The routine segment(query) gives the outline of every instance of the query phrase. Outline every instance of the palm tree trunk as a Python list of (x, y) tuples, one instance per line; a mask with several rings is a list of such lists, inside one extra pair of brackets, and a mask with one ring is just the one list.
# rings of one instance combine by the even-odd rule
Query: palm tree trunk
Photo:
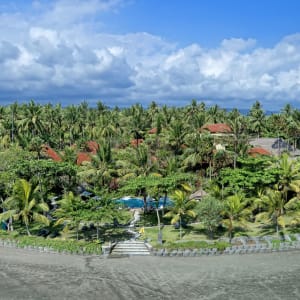
[(79, 239), (79, 224), (77, 224), (76, 227), (76, 236), (78, 242)]
[(9, 219), (8, 227), (8, 231), (13, 231), (13, 219), (11, 216)]
[(278, 238), (279, 236), (279, 230), (278, 217), (276, 217), (276, 231)]
[(230, 217), (229, 222), (230, 220), (229, 227), (229, 241), (231, 244), (232, 237), (232, 233), (233, 227), (232, 220)]
[(25, 224), (28, 237), (29, 236), (31, 236), (31, 232), (30, 234), (28, 223), (26, 222)]
[(97, 240), (99, 240), (99, 225), (97, 222), (96, 226), (97, 236)]
[(158, 241), (161, 245), (162, 241), (162, 237), (161, 230), (160, 220), (159, 211), (157, 207), (156, 210), (158, 225)]
[(166, 205), (167, 197), (167, 192), (165, 192), (163, 204), (162, 213), (162, 217), (164, 214), (164, 209)]
[(182, 226), (181, 222), (182, 224), (181, 219), (181, 215), (179, 219), (180, 223), (180, 229), (179, 227), (180, 231), (180, 241), (182, 238)]

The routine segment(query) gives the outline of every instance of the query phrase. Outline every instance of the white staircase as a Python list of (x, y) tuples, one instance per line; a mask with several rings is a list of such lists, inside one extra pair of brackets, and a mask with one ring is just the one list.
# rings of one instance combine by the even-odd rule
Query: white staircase
[(114, 248), (112, 250), (110, 256), (113, 257), (132, 256), (137, 256), (150, 255), (150, 251), (149, 250), (143, 241), (128, 240), (126, 241), (118, 242)]

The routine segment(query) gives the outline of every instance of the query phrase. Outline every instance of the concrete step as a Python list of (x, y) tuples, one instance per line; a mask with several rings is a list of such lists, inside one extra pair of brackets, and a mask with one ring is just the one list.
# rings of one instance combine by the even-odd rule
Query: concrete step
[(143, 245), (131, 245), (129, 246), (125, 244), (121, 244), (123, 245), (117, 245), (113, 248), (134, 248), (138, 249), (139, 247), (140, 249), (147, 248)]
[(110, 256), (113, 257), (131, 256), (146, 255), (150, 255), (150, 251), (149, 250), (144, 243), (145, 242), (137, 241), (133, 241), (129, 240), (131, 241), (123, 241), (118, 243), (113, 249)]

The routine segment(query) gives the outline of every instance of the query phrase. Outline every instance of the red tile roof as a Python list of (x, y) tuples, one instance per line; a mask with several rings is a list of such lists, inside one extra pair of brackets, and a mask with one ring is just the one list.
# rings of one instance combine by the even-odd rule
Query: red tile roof
[(81, 165), (84, 161), (91, 161), (91, 157), (89, 153), (83, 152), (79, 152), (77, 155), (77, 162), (76, 160), (77, 165)]
[(150, 134), (156, 134), (157, 132), (157, 128), (153, 128), (147, 132)]
[(93, 141), (89, 141), (85, 144), (87, 144), (87, 147), (90, 152), (94, 154), (96, 154), (96, 153), (99, 148), (99, 146), (97, 142)]
[(44, 145), (42, 149), (42, 150), (45, 154), (48, 157), (55, 161), (62, 161), (62, 159), (57, 152), (53, 150), (50, 146), (46, 145)]
[(232, 131), (230, 127), (226, 124), (222, 123), (218, 123), (216, 124), (207, 124), (201, 127), (202, 130), (207, 130), (211, 133), (231, 133)]
[(267, 150), (263, 148), (257, 147), (253, 147), (255, 148), (251, 148), (248, 152), (248, 154), (252, 156), (263, 155), (272, 155), (270, 154), (272, 153)]
[(131, 140), (130, 144), (135, 147), (144, 142), (144, 140), (142, 139), (134, 139), (132, 140)]

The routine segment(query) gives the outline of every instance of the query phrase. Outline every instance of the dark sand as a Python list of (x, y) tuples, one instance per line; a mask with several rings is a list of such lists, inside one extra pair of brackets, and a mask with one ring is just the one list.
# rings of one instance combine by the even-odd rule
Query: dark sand
[(98, 257), (90, 257), (40, 253), (25, 250), (0, 247), (0, 299), (104, 299), (124, 299), (128, 300), (135, 299), (237, 299), (300, 299), (300, 252), (291, 252), (248, 255), (225, 255), (213, 257), (176, 257), (141, 257), (105, 259)]

